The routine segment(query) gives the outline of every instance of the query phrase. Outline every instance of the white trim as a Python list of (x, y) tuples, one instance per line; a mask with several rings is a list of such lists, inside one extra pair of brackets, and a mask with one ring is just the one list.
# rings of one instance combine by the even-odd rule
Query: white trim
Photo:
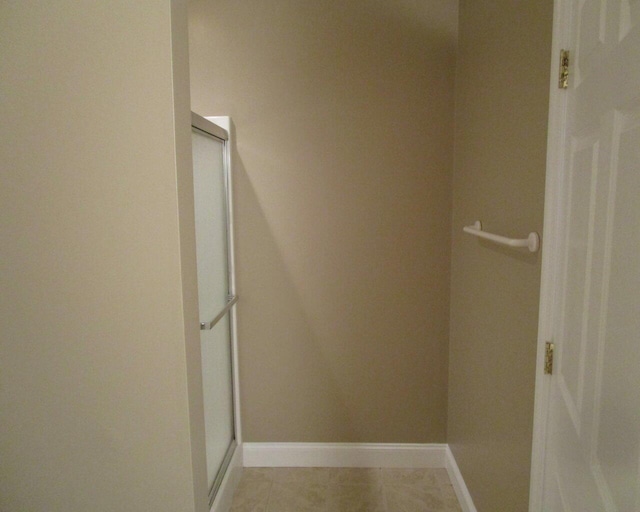
[(455, 492), (463, 512), (477, 512), (476, 508), (460, 471), (454, 456), (449, 447), (450, 446), (446, 446), (446, 455), (445, 466)]
[[(228, 221), (229, 237), (229, 295), (238, 295), (236, 288), (234, 218), (233, 187), (233, 179), (234, 171), (232, 155), (235, 151), (235, 128), (230, 116), (208, 116), (204, 118), (227, 131), (226, 149), (225, 154), (228, 173), (227, 199), (229, 216)], [(238, 345), (237, 305), (230, 310), (230, 320), (232, 324), (232, 337), (231, 341), (232, 347), (233, 397), (235, 439), (238, 445), (242, 445), (242, 432), (240, 400), (241, 393), (240, 389)]]
[(231, 129), (230, 118), (229, 116), (207, 116), (204, 118), (215, 124), (226, 131), (229, 138), (231, 137), (231, 132), (230, 134)]
[(243, 459), (243, 448), (240, 443), (236, 448), (233, 456), (211, 507), (210, 512), (226, 512), (230, 509), (235, 491), (240, 481), (242, 475)]
[(564, 0), (554, 0), (554, 6), (549, 109), (544, 217), (542, 262), (535, 391), (533, 436), (530, 487), (529, 512), (542, 512), (544, 485), (545, 451), (550, 399), (550, 379), (543, 371), (544, 365), (545, 343), (552, 340), (553, 318), (556, 307), (554, 293), (558, 270), (558, 262), (563, 261), (557, 253), (561, 236), (560, 217), (561, 176), (565, 158), (564, 145), (566, 102), (566, 91), (558, 88), (557, 81), (560, 50), (568, 47), (571, 30), (571, 2)]
[(358, 443), (244, 443), (244, 467), (358, 467), (411, 468), (445, 468), (447, 444), (380, 444)]

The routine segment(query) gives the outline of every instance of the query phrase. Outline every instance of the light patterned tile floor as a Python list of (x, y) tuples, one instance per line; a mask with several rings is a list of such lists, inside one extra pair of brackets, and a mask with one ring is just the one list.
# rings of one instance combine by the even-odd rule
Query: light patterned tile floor
[(446, 470), (442, 469), (391, 469), (369, 468), (245, 468), (229, 512), (462, 512)]

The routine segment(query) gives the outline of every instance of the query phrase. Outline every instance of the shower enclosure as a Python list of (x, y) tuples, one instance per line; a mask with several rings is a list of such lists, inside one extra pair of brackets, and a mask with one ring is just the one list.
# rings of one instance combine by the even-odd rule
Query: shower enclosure
[(231, 205), (229, 139), (227, 130), (202, 117), (192, 113), (192, 135), (198, 290), (201, 337), (202, 371), (206, 439), (206, 452), (209, 499), (211, 505), (222, 482), (237, 445), (234, 382), (235, 303), (239, 300), (236, 295), (233, 268), (233, 247)]

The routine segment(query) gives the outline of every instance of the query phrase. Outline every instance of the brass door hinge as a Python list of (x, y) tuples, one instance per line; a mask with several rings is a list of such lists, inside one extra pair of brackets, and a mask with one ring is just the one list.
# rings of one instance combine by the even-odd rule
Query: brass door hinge
[(549, 375), (553, 374), (553, 366), (554, 348), (554, 344), (550, 342), (546, 342), (545, 354), (544, 369), (544, 374)]
[(560, 61), (559, 84), (559, 88), (564, 89), (568, 88), (569, 71), (570, 57), (570, 51), (562, 49), (560, 53)]

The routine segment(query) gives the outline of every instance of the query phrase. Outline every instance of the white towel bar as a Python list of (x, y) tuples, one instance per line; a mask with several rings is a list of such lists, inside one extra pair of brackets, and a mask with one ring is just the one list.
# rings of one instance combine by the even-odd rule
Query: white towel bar
[(535, 232), (529, 233), (528, 237), (524, 239), (514, 239), (486, 232), (482, 230), (482, 225), (480, 221), (476, 221), (473, 226), (464, 226), (463, 231), (469, 234), (492, 241), (496, 243), (512, 247), (527, 247), (532, 252), (537, 252), (539, 248), (539, 235)]

